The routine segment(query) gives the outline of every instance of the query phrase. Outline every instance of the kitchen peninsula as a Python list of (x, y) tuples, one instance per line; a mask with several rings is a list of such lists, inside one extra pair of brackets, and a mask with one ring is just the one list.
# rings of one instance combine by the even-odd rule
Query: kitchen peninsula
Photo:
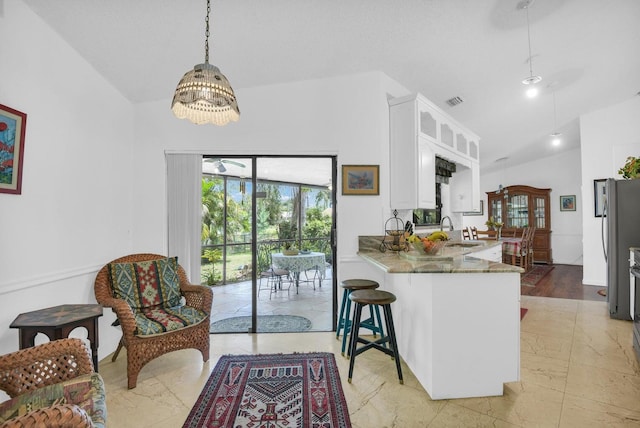
[(399, 351), (401, 356), (433, 400), (502, 395), (504, 383), (518, 381), (520, 372), (520, 268), (498, 262), (492, 250), (500, 250), (500, 243), (496, 241), (463, 241), (449, 244), (439, 256), (429, 257), (413, 249), (408, 252), (380, 252), (381, 237), (360, 235), (358, 253), (364, 260), (385, 272), (381, 288), (394, 293), (397, 299), (392, 306)]

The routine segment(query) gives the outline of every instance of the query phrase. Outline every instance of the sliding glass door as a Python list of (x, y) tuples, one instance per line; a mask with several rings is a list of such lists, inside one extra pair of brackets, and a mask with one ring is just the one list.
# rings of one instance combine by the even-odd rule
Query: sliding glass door
[(212, 157), (203, 158), (202, 195), (202, 281), (214, 287), (214, 303), (212, 317), (212, 332), (274, 332), (329, 331), (335, 329), (336, 296), (334, 232), (335, 228), (335, 194), (331, 183), (335, 182), (336, 161), (334, 157)]

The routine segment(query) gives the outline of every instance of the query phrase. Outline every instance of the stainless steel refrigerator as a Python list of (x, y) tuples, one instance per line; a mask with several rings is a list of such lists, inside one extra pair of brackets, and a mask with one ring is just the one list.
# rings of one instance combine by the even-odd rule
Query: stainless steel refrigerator
[(611, 318), (631, 320), (630, 307), (630, 276), (629, 247), (640, 247), (640, 179), (624, 180), (616, 180), (611, 178), (606, 180), (604, 191), (604, 198), (602, 224), (602, 232), (603, 248), (607, 265), (607, 299)]

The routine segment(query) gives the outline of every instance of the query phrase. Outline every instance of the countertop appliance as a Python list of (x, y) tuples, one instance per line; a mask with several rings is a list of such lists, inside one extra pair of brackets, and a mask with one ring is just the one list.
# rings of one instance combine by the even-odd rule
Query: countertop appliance
[(611, 318), (627, 320), (632, 320), (630, 311), (629, 262), (630, 247), (640, 247), (640, 179), (624, 180), (617, 180), (610, 178), (605, 182), (605, 195), (602, 222), (602, 232), (603, 248), (607, 265), (607, 298)]

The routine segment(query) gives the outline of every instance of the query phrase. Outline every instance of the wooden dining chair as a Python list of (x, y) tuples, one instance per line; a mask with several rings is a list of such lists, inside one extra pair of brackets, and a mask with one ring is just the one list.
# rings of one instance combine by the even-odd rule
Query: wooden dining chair
[(462, 234), (463, 240), (469, 240), (471, 239), (470, 234), (468, 226), (467, 228), (462, 229)]
[(470, 228), (471, 234), (471, 239), (476, 240), (478, 240), (478, 234), (477, 229), (476, 227), (472, 227)]

